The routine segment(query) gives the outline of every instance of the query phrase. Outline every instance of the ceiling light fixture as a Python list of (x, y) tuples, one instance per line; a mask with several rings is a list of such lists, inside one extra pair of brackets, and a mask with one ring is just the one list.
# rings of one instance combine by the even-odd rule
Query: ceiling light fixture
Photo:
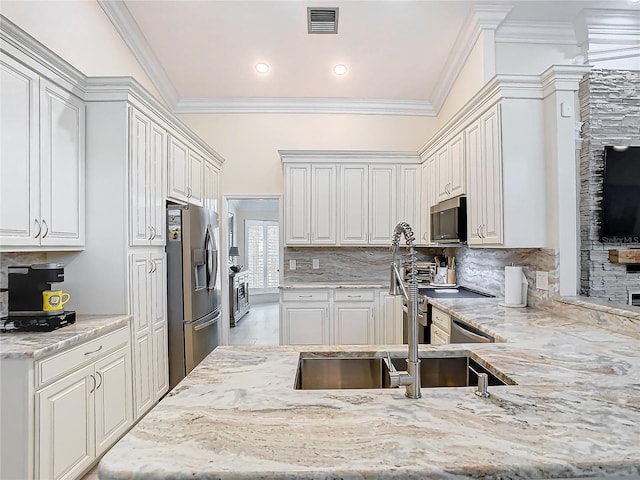
[(343, 75), (347, 73), (347, 68), (345, 65), (339, 64), (334, 67), (334, 73), (337, 75)]
[(255, 67), (256, 71), (263, 74), (269, 72), (270, 68), (268, 64), (264, 63), (257, 63)]

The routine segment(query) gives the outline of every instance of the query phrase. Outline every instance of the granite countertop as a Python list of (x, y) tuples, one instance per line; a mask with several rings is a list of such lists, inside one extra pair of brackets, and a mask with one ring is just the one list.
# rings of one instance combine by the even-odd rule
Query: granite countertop
[(289, 283), (285, 282), (279, 285), (279, 289), (308, 289), (319, 288), (342, 289), (368, 289), (372, 288), (387, 289), (389, 288), (389, 283), (380, 281), (378, 282), (349, 282), (337, 281), (335, 282), (293, 282)]
[(131, 320), (132, 316), (119, 314), (107, 315), (86, 315), (78, 314), (74, 324), (48, 332), (27, 332), (9, 331), (5, 333), (0, 333), (0, 359), (31, 358), (35, 360), (49, 355), (53, 353), (73, 346), (114, 330), (126, 324)]
[(297, 479), (427, 478), (442, 479), (481, 478), (551, 478), (640, 474), (640, 407), (640, 342), (636, 339), (541, 310), (500, 308), (496, 299), (450, 299), (431, 302), (492, 333), (504, 336), (509, 342), (490, 344), (422, 346), (423, 354), (469, 352), (510, 377), (518, 385), (490, 387), (491, 397), (486, 399), (473, 395), (474, 387), (422, 389), (422, 399), (405, 399), (404, 389), (305, 391), (292, 389), (300, 351), (327, 352), (349, 351), (351, 355), (371, 354), (381, 356), (387, 351), (405, 353), (407, 346), (218, 347), (122, 439), (100, 462), (99, 475), (102, 480), (183, 478), (254, 479), (278, 478)]

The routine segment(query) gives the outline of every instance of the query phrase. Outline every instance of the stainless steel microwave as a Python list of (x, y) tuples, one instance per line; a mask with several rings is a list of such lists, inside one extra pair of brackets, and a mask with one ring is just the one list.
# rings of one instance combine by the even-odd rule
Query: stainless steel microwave
[(466, 196), (460, 196), (439, 203), (431, 207), (431, 238), (433, 242), (440, 243), (464, 243), (467, 239), (467, 221)]

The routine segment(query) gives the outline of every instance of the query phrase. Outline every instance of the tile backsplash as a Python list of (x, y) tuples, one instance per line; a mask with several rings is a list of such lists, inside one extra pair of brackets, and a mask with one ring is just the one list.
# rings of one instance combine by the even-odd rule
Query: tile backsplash
[[(0, 288), (7, 288), (8, 284), (8, 266), (17, 265), (28, 265), (47, 262), (47, 257), (45, 252), (32, 252), (28, 253), (0, 253)], [(3, 291), (0, 295), (0, 316), (6, 316), (8, 311), (8, 293)]]

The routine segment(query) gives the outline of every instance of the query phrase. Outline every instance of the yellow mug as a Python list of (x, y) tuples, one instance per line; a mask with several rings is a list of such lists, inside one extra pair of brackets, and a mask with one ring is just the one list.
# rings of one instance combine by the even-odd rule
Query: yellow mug
[(54, 311), (63, 310), (63, 306), (70, 300), (70, 294), (60, 291), (42, 291), (43, 299), (43, 311)]

